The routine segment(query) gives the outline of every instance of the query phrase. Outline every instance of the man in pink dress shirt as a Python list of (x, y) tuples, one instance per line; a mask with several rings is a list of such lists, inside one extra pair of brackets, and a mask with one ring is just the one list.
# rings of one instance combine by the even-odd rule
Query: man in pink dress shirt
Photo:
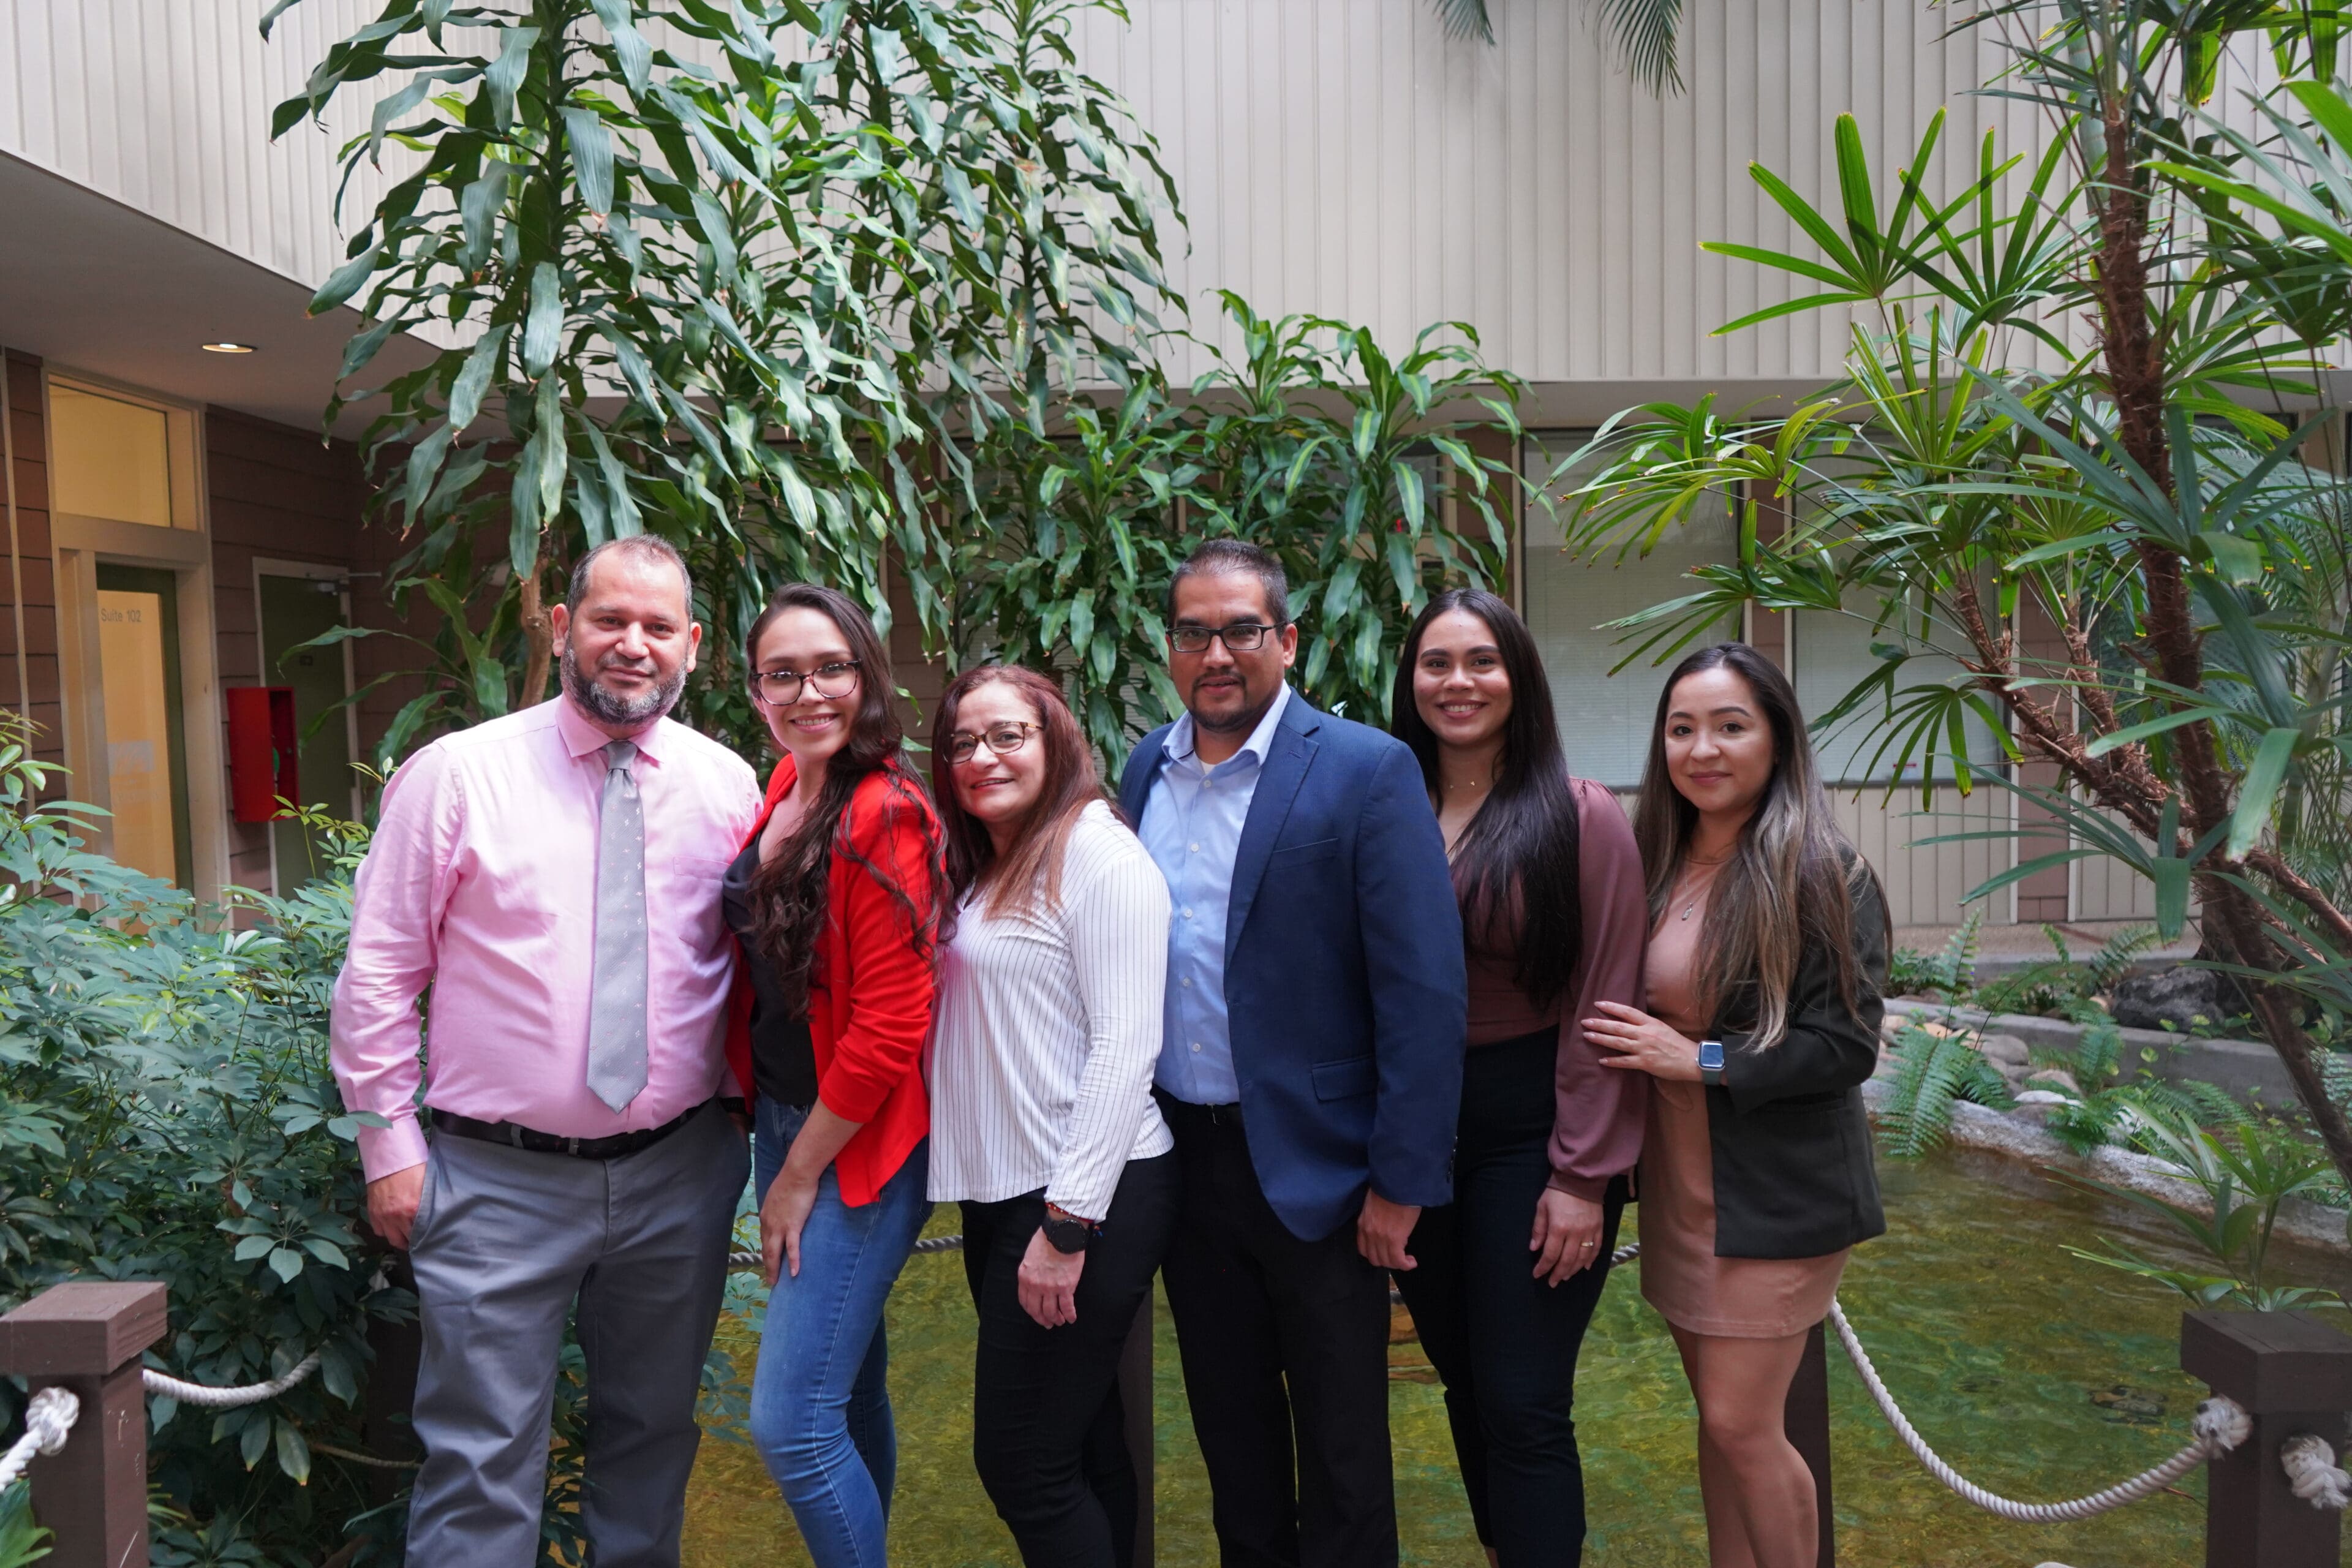
[[(575, 1310), (591, 1392), (583, 1521), (601, 1568), (677, 1564), (686, 1486), (698, 1440), (695, 1399), (720, 1301), (732, 1217), (747, 1177), (745, 1139), (719, 1099), (734, 1093), (722, 1056), (734, 947), (720, 917), (719, 885), (761, 801), (752, 771), (727, 749), (668, 720), (700, 642), (685, 564), (666, 542), (643, 535), (601, 546), (583, 560), (551, 622), (562, 678), (559, 699), (438, 740), (408, 759), (385, 788), (379, 830), (357, 878), (349, 954), (334, 994), (332, 1063), (348, 1107), (381, 1120), (359, 1133), (372, 1224), (412, 1257), (424, 1335), (413, 1424), (425, 1452), (411, 1506), (408, 1562), (524, 1568), (538, 1558), (552, 1394), (565, 1318)], [(416, 1005), (430, 986), (429, 1025)]]

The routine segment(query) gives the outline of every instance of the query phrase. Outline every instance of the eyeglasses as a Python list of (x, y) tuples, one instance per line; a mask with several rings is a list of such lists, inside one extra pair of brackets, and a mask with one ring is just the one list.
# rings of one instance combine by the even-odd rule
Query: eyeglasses
[(829, 662), (804, 674), (787, 669), (755, 671), (750, 679), (755, 696), (770, 706), (789, 706), (800, 700), (805, 689), (819, 699), (836, 699), (847, 695), (856, 685), (860, 660)]
[(983, 742), (994, 755), (1001, 757), (1018, 752), (1024, 744), (1029, 734), (1043, 729), (1036, 723), (1006, 721), (992, 725), (979, 734), (961, 730), (950, 733), (944, 742), (946, 753), (951, 763), (960, 765), (971, 760)]
[(1178, 653), (1194, 654), (1205, 651), (1213, 639), (1223, 641), (1228, 650), (1237, 653), (1254, 651), (1263, 647), (1267, 636), (1280, 628), (1262, 624), (1243, 622), (1216, 628), (1196, 626), (1179, 626), (1169, 633), (1170, 646)]

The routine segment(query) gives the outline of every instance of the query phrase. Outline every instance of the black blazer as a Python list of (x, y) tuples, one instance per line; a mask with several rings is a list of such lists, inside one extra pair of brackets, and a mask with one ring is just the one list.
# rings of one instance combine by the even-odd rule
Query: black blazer
[(1824, 1256), (1885, 1232), (1873, 1157), (1872, 1135), (1860, 1089), (1878, 1062), (1891, 933), (1882, 889), (1866, 867), (1853, 889), (1853, 929), (1860, 1016), (1848, 1013), (1839, 992), (1835, 968), (1828, 950), (1810, 944), (1801, 955), (1790, 993), (1789, 1027), (1779, 1044), (1759, 1051), (1730, 1019), (1752, 1016), (1736, 993), (1719, 1012), (1712, 1036), (1726, 1046), (1724, 1082), (1706, 1090), (1712, 1149), (1717, 1221), (1716, 1255), (1724, 1258), (1791, 1258)]

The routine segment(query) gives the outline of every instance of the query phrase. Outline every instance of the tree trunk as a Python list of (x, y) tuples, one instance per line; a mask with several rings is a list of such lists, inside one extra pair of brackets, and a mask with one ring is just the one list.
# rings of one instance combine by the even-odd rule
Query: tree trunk
[(520, 620), (528, 651), (519, 709), (534, 706), (544, 700), (552, 655), (551, 622), (543, 605), (538, 570), (523, 575), (520, 584), (521, 616)]
[[(2148, 200), (2145, 180), (2136, 163), (2135, 134), (2126, 94), (2111, 90), (2103, 106), (2105, 194), (2101, 213), (2098, 292), (2105, 362), (2117, 410), (2118, 439), (2130, 458), (2169, 496), (2174, 490), (2165, 425), (2165, 353), (2149, 311), (2147, 258)], [(2143, 538), (2136, 548), (2145, 592), (2147, 639), (2162, 679), (2183, 690), (2201, 689), (2201, 649), (2182, 558), (2159, 542)], [(2278, 1054), (2338, 1173), (2352, 1186), (2352, 1124), (2328, 1094), (2294, 1008), (2278, 986), (2242, 979), (2262, 1035)], [(2211, 726), (2198, 721), (2172, 732), (2186, 839), (2192, 841), (2231, 813), (2233, 791)], [(2210, 876), (2198, 879), (2207, 941), (2217, 939), (2224, 958), (2248, 970), (2274, 971), (2279, 963), (2259, 905), (2233, 885)]]

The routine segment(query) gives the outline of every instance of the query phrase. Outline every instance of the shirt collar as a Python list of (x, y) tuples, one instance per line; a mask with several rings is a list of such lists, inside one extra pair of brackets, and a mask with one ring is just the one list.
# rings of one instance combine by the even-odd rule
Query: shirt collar
[[(1262, 767), (1270, 751), (1271, 743), (1291, 696), (1286, 682), (1279, 687), (1276, 698), (1251, 733), (1234, 756), (1217, 766), (1224, 766), (1242, 756), (1249, 755)], [(1195, 762), (1195, 727), (1189, 710), (1178, 719), (1163, 748), (1163, 766), (1173, 762)]]
[[(552, 700), (558, 710), (554, 723), (570, 756), (575, 761), (600, 752), (614, 739), (593, 723), (567, 692)], [(658, 765), (662, 763), (669, 743), (666, 733), (671, 727), (657, 718), (633, 736), (620, 737), (631, 740), (642, 756)]]

